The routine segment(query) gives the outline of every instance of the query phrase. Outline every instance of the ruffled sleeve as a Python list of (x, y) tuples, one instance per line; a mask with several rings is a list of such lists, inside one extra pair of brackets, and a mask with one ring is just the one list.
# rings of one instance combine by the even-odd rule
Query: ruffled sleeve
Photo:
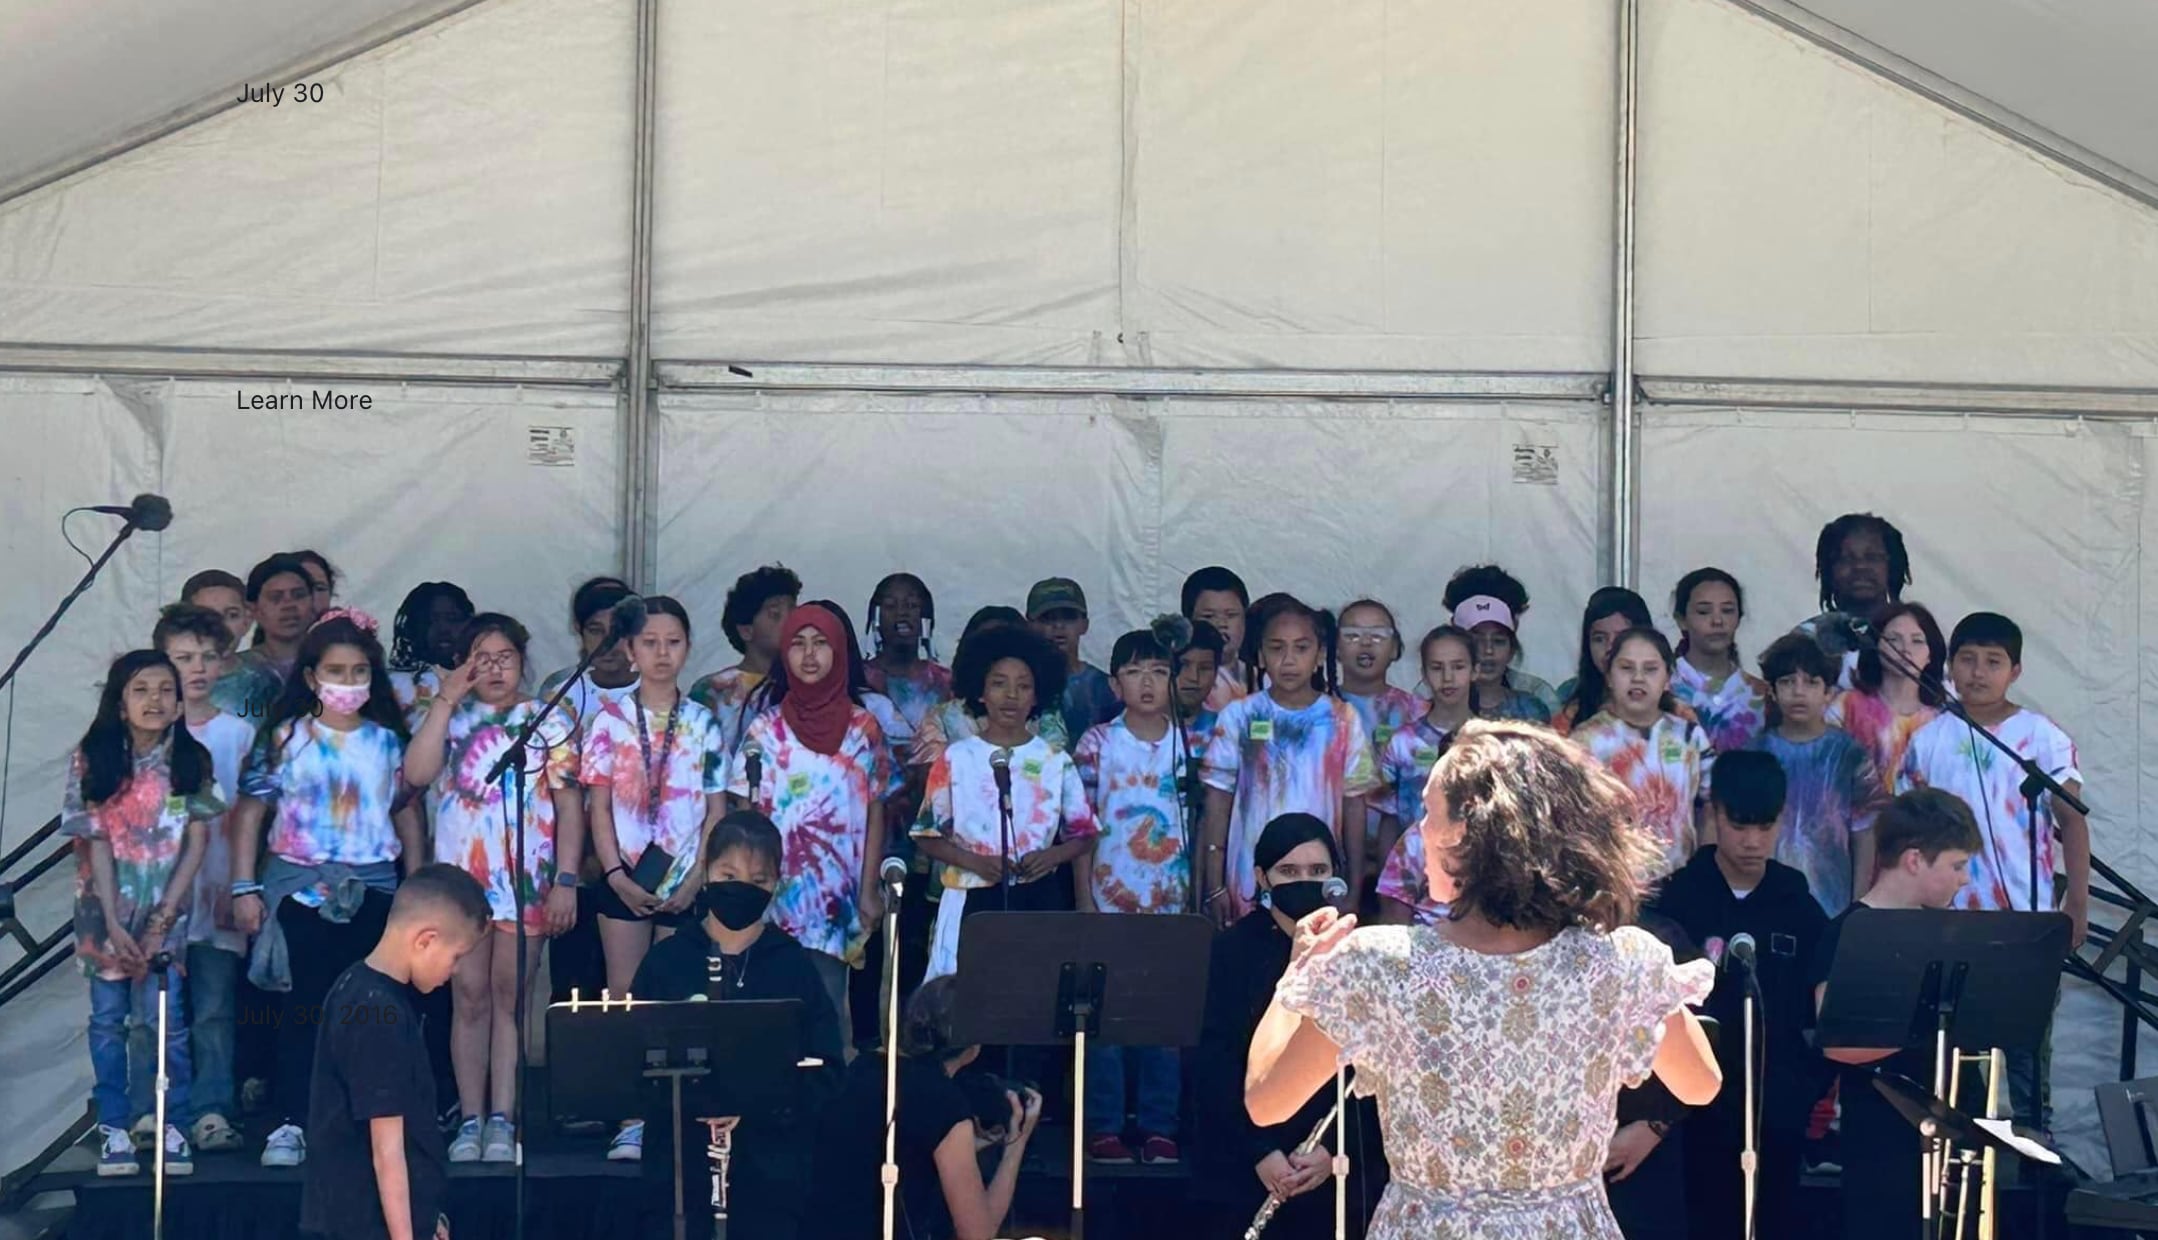
[(1389, 996), (1399, 994), (1407, 943), (1405, 927), (1373, 927), (1353, 930), (1345, 942), (1330, 954), (1289, 968), (1277, 986), (1276, 999), (1287, 1009), (1307, 1018), (1340, 1048), (1342, 1061), (1372, 1066), (1375, 1051), (1395, 1041), (1388, 1032), (1394, 1016)]
[(1650, 1075), (1663, 1035), (1665, 1018), (1682, 1007), (1695, 1007), (1705, 1001), (1715, 984), (1715, 964), (1705, 959), (1676, 965), (1669, 947), (1650, 933), (1636, 927), (1624, 927), (1611, 934), (1616, 953), (1619, 999), (1625, 1037), (1619, 1060), (1621, 1079), (1629, 1087), (1639, 1086)]

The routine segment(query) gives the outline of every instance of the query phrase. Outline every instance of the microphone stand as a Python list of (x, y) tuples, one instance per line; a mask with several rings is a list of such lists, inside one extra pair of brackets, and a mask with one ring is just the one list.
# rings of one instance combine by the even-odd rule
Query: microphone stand
[(55, 609), (0, 675), (0, 689), (8, 686), (31, 654), (55, 628), (62, 617), (92, 584), (99, 573), (120, 547), (140, 527), (131, 515), (102, 553), (90, 566), (82, 578), (60, 601)]
[(1744, 1240), (1754, 1240), (1756, 1232), (1756, 1216), (1758, 1161), (1757, 1136), (1758, 1092), (1755, 1042), (1757, 1023), (1756, 997), (1759, 982), (1751, 959), (1741, 962), (1746, 972), (1742, 1003), (1744, 1097), (1743, 1101), (1741, 1169), (1743, 1178)]
[(897, 944), (899, 913), (904, 894), (904, 879), (883, 881), (886, 905), (884, 962), (886, 971), (887, 1007), (885, 1038), (886, 1075), (884, 1160), (880, 1175), (882, 1186), (882, 1240), (895, 1240), (895, 1200), (898, 1177), (896, 1158), (896, 1116), (900, 1013)]
[(2089, 816), (2089, 806), (2034, 761), (2017, 752), (1990, 729), (1976, 722), (1962, 703), (1948, 693), (1940, 678), (1912, 665), (1907, 658), (1883, 645), (1870, 625), (1852, 625), (1852, 630), (1863, 646), (1938, 697), (1943, 710), (1964, 722), (1966, 726), (2013, 762), (2025, 775), (2020, 787), (2026, 806), (2029, 856), (2027, 901), (2029, 911), (2046, 911), (2038, 905), (2039, 803), (2042, 796), (2049, 793), (2080, 814)]
[(152, 1240), (163, 1240), (167, 1154), (165, 1134), (167, 1122), (167, 1096), (169, 1088), (167, 1061), (167, 1037), (169, 1013), (169, 972), (174, 961), (171, 951), (161, 951), (154, 956), (150, 966), (156, 977), (157, 1009), (157, 1062), (155, 1082), (155, 1132), (154, 1139)]
[(513, 800), (505, 812), (515, 817), (511, 840), (512, 894), (515, 905), (517, 993), (512, 1009), (517, 1048), (515, 1087), (513, 1091), (514, 1240), (525, 1240), (527, 1215), (525, 1094), (528, 1071), (528, 935), (526, 931), (526, 879), (527, 766), (522, 759), (543, 722), (555, 712), (568, 693), (585, 675), (600, 650), (610, 643), (584, 654), (575, 668), (536, 714), (522, 726), (489, 771), (483, 784), (492, 785), (510, 776)]
[(997, 787), (1000, 825), (1000, 845), (1002, 861), (1002, 876), (1000, 890), (1002, 911), (1010, 911), (1010, 898), (1014, 875), (1014, 837), (1009, 750), (1001, 750), (992, 758), (992, 767)]

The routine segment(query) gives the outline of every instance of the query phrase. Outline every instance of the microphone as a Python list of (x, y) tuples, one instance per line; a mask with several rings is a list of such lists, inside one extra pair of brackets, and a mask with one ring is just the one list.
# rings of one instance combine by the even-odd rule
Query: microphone
[(1336, 902), (1346, 898), (1349, 892), (1348, 886), (1345, 880), (1337, 875), (1325, 879), (1322, 888), (1322, 895), (1327, 902)]
[(89, 511), (124, 517), (133, 526), (148, 531), (160, 531), (171, 525), (172, 507), (164, 497), (147, 493), (138, 495), (127, 506), (94, 506)]
[(1193, 638), (1192, 621), (1179, 614), (1170, 613), (1157, 616), (1150, 623), (1150, 632), (1156, 642), (1175, 656), (1189, 647)]
[(907, 871), (907, 863), (901, 857), (891, 856), (884, 859), (879, 870), (879, 880), (895, 901), (902, 895)]
[(611, 610), (610, 630), (607, 641), (607, 648), (634, 638), (644, 625), (647, 615), (645, 600), (639, 595), (630, 595), (617, 602)]
[(1009, 814), (1011, 806), (1011, 782), (1010, 763), (1012, 754), (1012, 750), (1000, 748), (993, 752), (990, 760), (993, 774), (998, 792), (1000, 809)]
[(1731, 937), (1726, 944), (1726, 958), (1751, 972), (1755, 968), (1756, 942), (1753, 936), (1748, 933), (1742, 932)]
[(761, 745), (752, 738), (744, 741), (742, 750), (745, 762), (747, 791), (748, 797), (753, 804), (756, 802), (761, 781), (763, 756)]

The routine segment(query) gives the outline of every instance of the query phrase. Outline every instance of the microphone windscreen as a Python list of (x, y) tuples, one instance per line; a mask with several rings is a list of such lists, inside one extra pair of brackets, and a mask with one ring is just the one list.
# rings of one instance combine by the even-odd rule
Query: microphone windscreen
[(904, 859), (895, 856), (885, 858), (880, 867), (879, 873), (882, 880), (887, 881), (901, 881), (905, 878), (907, 871), (907, 864)]
[(990, 761), (993, 768), (1002, 769), (1008, 768), (1011, 760), (1011, 753), (1009, 749), (999, 748), (992, 753)]
[(146, 531), (159, 531), (169, 527), (172, 517), (171, 504), (163, 497), (152, 494), (139, 494), (133, 500), (131, 506), (133, 510), (130, 520), (139, 528)]
[(1190, 646), (1193, 636), (1192, 621), (1179, 614), (1170, 613), (1158, 616), (1151, 622), (1150, 628), (1153, 639), (1173, 655), (1181, 652)]
[(622, 638), (632, 638), (640, 632), (647, 618), (647, 609), (644, 599), (637, 595), (630, 595), (617, 602), (612, 611), (612, 627), (615, 634)]
[(1734, 960), (1750, 966), (1755, 958), (1756, 946), (1754, 938), (1750, 934), (1741, 932), (1730, 939), (1727, 945), (1727, 952)]
[(1338, 876), (1334, 876), (1325, 880), (1322, 887), (1322, 892), (1325, 899), (1329, 901), (1335, 901), (1345, 898), (1348, 894), (1349, 889), (1345, 880)]

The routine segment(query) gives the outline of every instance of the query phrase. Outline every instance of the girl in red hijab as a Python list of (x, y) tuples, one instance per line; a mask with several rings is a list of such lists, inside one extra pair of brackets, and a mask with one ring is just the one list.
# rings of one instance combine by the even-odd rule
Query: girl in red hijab
[(775, 662), (760, 709), (749, 723), (731, 765), (727, 790), (735, 800), (768, 815), (780, 831), (783, 846), (780, 882), (767, 915), (776, 926), (810, 950), (845, 1033), (852, 1028), (846, 1004), (848, 968), (860, 964), (863, 944), (883, 914), (875, 869), (883, 855), (883, 798), (892, 780), (891, 756), (882, 728), (860, 701), (845, 624), (822, 605), (796, 606), (781, 625), (781, 658)]

